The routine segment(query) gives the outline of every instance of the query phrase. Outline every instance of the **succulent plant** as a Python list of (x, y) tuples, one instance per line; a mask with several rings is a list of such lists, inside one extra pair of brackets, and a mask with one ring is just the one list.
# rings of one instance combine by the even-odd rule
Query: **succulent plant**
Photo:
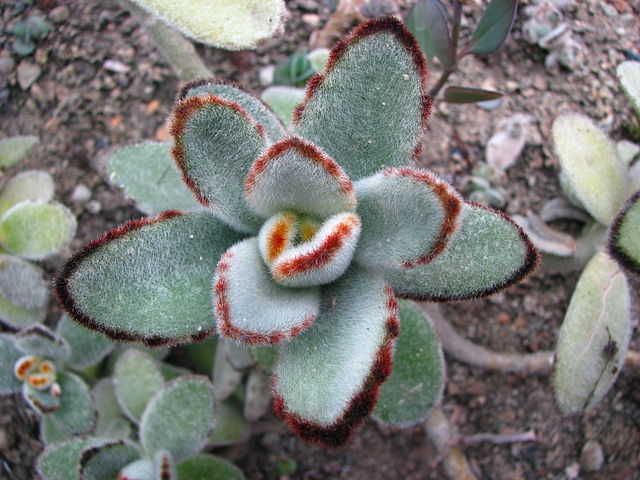
[[(56, 278), (56, 292), (63, 306), (76, 321), (116, 339), (159, 346), (200, 340), (216, 332), (227, 340), (251, 346), (275, 344), (279, 348), (271, 382), (275, 411), (302, 439), (332, 446), (342, 445), (374, 407), (382, 384), (391, 374), (395, 340), (405, 319), (423, 318), (398, 305), (397, 297), (436, 301), (458, 300), (489, 295), (522, 279), (537, 265), (537, 253), (522, 230), (503, 214), (462, 200), (453, 188), (430, 172), (406, 166), (421, 151), (421, 137), (430, 110), (424, 58), (411, 34), (393, 17), (363, 23), (333, 49), (325, 71), (310, 80), (304, 102), (296, 108), (290, 134), (261, 101), (234, 85), (214, 80), (190, 83), (183, 88), (173, 112), (174, 159), (186, 185), (206, 209), (189, 213), (173, 211), (127, 223), (91, 242), (69, 259)], [(415, 325), (416, 338), (430, 343), (427, 357), (440, 364), (436, 336)], [(402, 398), (389, 394), (379, 418), (393, 418), (386, 408), (404, 409)], [(444, 371), (439, 367), (428, 392), (419, 392), (433, 399), (439, 396)], [(398, 384), (416, 386), (409, 370), (398, 366)], [(399, 352), (412, 342), (399, 342)]]
[[(555, 147), (561, 166), (560, 181), (569, 198), (588, 212), (592, 218), (587, 224), (588, 231), (607, 232), (600, 244), (596, 244), (596, 251), (583, 271), (570, 301), (558, 338), (554, 385), (557, 401), (563, 412), (574, 412), (595, 407), (610, 388), (622, 367), (630, 343), (632, 324), (630, 291), (626, 275), (640, 275), (640, 172), (631, 165), (632, 158), (625, 158), (608, 137), (591, 119), (579, 114), (568, 114), (556, 118), (552, 130)], [(638, 96), (628, 89), (634, 105), (638, 103)]]
[(283, 19), (286, 10), (284, 0), (238, 0), (231, 2), (227, 1), (201, 0), (186, 2), (177, 2), (166, 0), (132, 0), (137, 4), (179, 29), (182, 33), (198, 41), (217, 47), (232, 50), (240, 50), (250, 48), (255, 48), (262, 42), (278, 34), (283, 26)]

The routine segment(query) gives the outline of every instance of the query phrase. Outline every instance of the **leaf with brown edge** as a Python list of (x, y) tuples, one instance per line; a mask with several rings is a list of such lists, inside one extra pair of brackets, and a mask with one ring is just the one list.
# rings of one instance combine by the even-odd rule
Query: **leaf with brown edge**
[(463, 201), (459, 194), (448, 184), (430, 172), (410, 167), (389, 169), (355, 183), (358, 202), (357, 212), (362, 222), (362, 231), (354, 259), (362, 265), (382, 271), (388, 267), (409, 268), (428, 263), (445, 251), (460, 221)]
[(351, 182), (339, 165), (316, 146), (297, 137), (291, 137), (286, 140), (273, 145), (253, 163), (245, 181), (245, 197), (249, 206), (257, 215), (266, 218), (283, 211), (292, 211), (315, 216), (322, 219), (341, 212), (355, 210), (356, 200)]
[(499, 291), (524, 279), (535, 269), (539, 261), (539, 255), (522, 229), (501, 212), (475, 204), (465, 203), (463, 208), (461, 224), (452, 238), (448, 248), (430, 263), (409, 268), (389, 268), (381, 273), (398, 296), (413, 299), (435, 301), (448, 301), (484, 297)]
[(272, 142), (277, 142), (283, 140), (287, 134), (286, 130), (276, 114), (272, 111), (270, 106), (240, 85), (230, 81), (213, 78), (189, 82), (183, 86), (178, 97), (178, 101), (194, 96), (202, 96), (213, 95), (230, 102), (236, 103), (248, 113), (258, 123), (264, 126), (267, 135)]
[(316, 144), (339, 164), (353, 181), (369, 176), (384, 167), (392, 167), (406, 165), (421, 146), (421, 135), (430, 111), (430, 99), (427, 94), (425, 60), (414, 38), (401, 22), (391, 17), (384, 17), (361, 25), (333, 48), (324, 74), (312, 77), (308, 83), (305, 101), (294, 112), (294, 133)]
[(171, 133), (174, 138), (173, 155), (184, 180), (200, 203), (211, 208), (214, 213), (236, 229), (245, 232), (256, 232), (260, 221), (248, 208), (243, 198), (244, 180), (250, 167), (268, 143), (264, 127), (258, 123), (238, 104), (213, 95), (201, 96), (195, 95), (179, 102), (174, 106)]
[(219, 258), (228, 247), (243, 237), (207, 212), (184, 214), (169, 211), (157, 217), (129, 222), (91, 242), (70, 258), (56, 277), (55, 287), (58, 298), (71, 317), (83, 325), (102, 332), (115, 340), (141, 342), (154, 346), (201, 339), (212, 333), (215, 321), (211, 307), (211, 277)]
[(392, 363), (393, 339), (398, 335), (397, 304), (393, 293), (380, 278), (358, 267), (352, 267), (344, 276), (324, 289), (320, 316), (309, 330), (282, 346), (274, 369), (273, 390), (275, 411), (299, 437), (310, 442), (333, 447), (343, 446), (353, 432), (375, 406), (380, 386), (390, 374)]
[(627, 199), (622, 209), (615, 218), (610, 229), (608, 244), (608, 250), (612, 257), (623, 267), (628, 271), (640, 275), (640, 189)]
[(214, 280), (214, 301), (218, 333), (223, 337), (253, 345), (273, 343), (279, 343), (299, 334), (310, 326), (318, 315), (320, 294), (318, 288), (308, 288), (288, 289), (274, 282), (268, 269), (262, 260), (258, 247), (258, 239), (252, 238), (239, 243), (227, 250), (218, 264)]
[(101, 445), (89, 446), (84, 449), (80, 455), (79, 464), (79, 480), (113, 480), (123, 468), (140, 457), (140, 451), (134, 443), (127, 440), (112, 440)]

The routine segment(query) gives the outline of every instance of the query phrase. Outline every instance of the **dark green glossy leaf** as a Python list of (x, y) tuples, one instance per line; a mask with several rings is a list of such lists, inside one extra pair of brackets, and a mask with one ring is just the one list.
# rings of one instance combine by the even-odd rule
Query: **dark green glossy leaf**
[(494, 53), (500, 49), (504, 43), (512, 27), (516, 14), (518, 4), (518, 0), (492, 0), (488, 6), (474, 33), (469, 51), (481, 55), (486, 55)]
[(455, 55), (454, 48), (449, 30), (447, 12), (440, 0), (418, 0), (407, 18), (407, 26), (416, 38), (426, 57), (430, 60), (434, 57), (438, 57), (441, 63), (447, 68), (451, 67), (455, 61)]
[(456, 103), (460, 104), (480, 102), (494, 100), (503, 96), (503, 93), (499, 92), (476, 88), (455, 86), (452, 86), (445, 89), (444, 96), (444, 101), (451, 103)]

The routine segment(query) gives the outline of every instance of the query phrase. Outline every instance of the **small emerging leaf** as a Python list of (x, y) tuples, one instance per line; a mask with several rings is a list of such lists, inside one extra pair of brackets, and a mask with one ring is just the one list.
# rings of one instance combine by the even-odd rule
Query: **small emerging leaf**
[(440, 0), (418, 0), (409, 14), (407, 21), (407, 26), (418, 42), (426, 57), (430, 60), (434, 57), (438, 57), (444, 67), (449, 68), (453, 66), (455, 59), (455, 53), (448, 25), (448, 17), (446, 9)]
[(222, 458), (208, 454), (200, 454), (178, 465), (177, 467), (178, 479), (183, 480), (245, 480), (243, 473), (234, 465)]
[(432, 408), (440, 402), (444, 386), (445, 366), (441, 345), (430, 319), (409, 301), (399, 301), (399, 312), (401, 329), (396, 344), (394, 356), (394, 368), (387, 382), (382, 386), (378, 402), (373, 415), (385, 423), (400, 427), (407, 427), (423, 422), (427, 417)]
[(185, 376), (170, 382), (151, 399), (146, 408), (140, 424), (140, 440), (146, 452), (150, 453), (165, 449), (171, 453), (177, 462), (183, 461), (201, 450), (209, 436), (216, 422), (216, 413), (214, 407), (214, 397), (212, 385), (206, 377), (198, 376)]
[(305, 96), (305, 89), (286, 86), (272, 86), (264, 90), (261, 96), (262, 100), (273, 110), (275, 114), (288, 129), (291, 126), (295, 107), (303, 101)]
[(139, 144), (120, 148), (109, 157), (106, 164), (106, 170), (110, 181), (122, 188), (127, 196), (134, 199), (138, 208), (147, 215), (154, 215), (159, 214), (166, 210), (196, 211), (202, 208), (185, 185), (181, 178), (170, 153), (171, 149), (168, 144), (153, 142), (147, 142)]
[(104, 377), (93, 386), (92, 395), (95, 401), (95, 406), (97, 413), (97, 422), (95, 430), (95, 435), (106, 438), (116, 439), (117, 438), (128, 438), (130, 431), (130, 424), (124, 417), (115, 393), (115, 387), (112, 378)]
[(640, 190), (628, 199), (622, 210), (614, 220), (611, 229), (609, 237), (609, 251), (614, 259), (622, 266), (628, 270), (640, 275)]
[(31, 150), (39, 141), (38, 137), (29, 135), (23, 136), (15, 136), (0, 140), (0, 168), (7, 168), (18, 162), (28, 154)]
[(50, 387), (45, 390), (40, 390), (31, 386), (25, 382), (22, 386), (22, 396), (33, 409), (42, 415), (53, 413), (60, 407), (60, 399), (58, 396), (52, 395)]
[(625, 91), (630, 98), (639, 116), (640, 114), (640, 62), (636, 61), (626, 61), (617, 66), (617, 75)]
[(0, 192), (0, 219), (9, 208), (24, 201), (39, 202), (50, 202), (53, 198), (55, 187), (52, 177), (47, 172), (40, 170), (29, 170), (20, 173), (13, 177), (4, 187)]
[(248, 422), (252, 422), (256, 421), (265, 415), (271, 403), (271, 398), (269, 386), (269, 379), (264, 373), (257, 369), (253, 369), (249, 374), (246, 386), (246, 394), (244, 408), (244, 415)]
[(557, 402), (564, 412), (569, 413), (593, 408), (609, 390), (623, 365), (630, 339), (631, 330), (630, 299), (629, 287), (625, 275), (606, 253), (600, 252), (594, 256), (583, 272), (577, 284), (560, 331), (556, 351), (556, 360), (553, 381)]
[(58, 251), (70, 241), (76, 230), (76, 219), (70, 210), (62, 204), (30, 202), (26, 201), (15, 205), (6, 212), (0, 220), (0, 244), (9, 251), (28, 259), (42, 259)]
[(469, 51), (481, 55), (486, 55), (494, 53), (500, 49), (506, 40), (512, 27), (517, 12), (518, 0), (491, 0), (473, 35)]
[(457, 86), (446, 87), (444, 94), (444, 100), (447, 102), (460, 104), (481, 102), (498, 99), (504, 95), (502, 92), (492, 91), (483, 89)]
[(140, 350), (130, 349), (121, 354), (116, 363), (114, 373), (115, 394), (124, 413), (134, 422), (138, 423), (149, 401), (165, 384), (164, 379), (154, 359)]
[(242, 372), (234, 368), (229, 361), (224, 349), (218, 346), (215, 353), (212, 375), (213, 388), (217, 399), (221, 401), (226, 399), (231, 396), (236, 389), (240, 384), (242, 380)]

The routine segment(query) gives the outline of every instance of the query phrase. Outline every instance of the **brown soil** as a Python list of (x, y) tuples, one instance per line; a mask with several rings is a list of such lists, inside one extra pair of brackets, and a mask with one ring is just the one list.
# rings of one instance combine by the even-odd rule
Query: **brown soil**
[[(57, 199), (70, 206), (78, 216), (79, 232), (68, 250), (43, 265), (51, 275), (69, 253), (107, 229), (141, 214), (100, 174), (100, 160), (110, 148), (166, 135), (165, 121), (180, 82), (134, 20), (115, 1), (39, 0), (32, 7), (21, 1), (3, 2), (0, 8), (0, 56), (39, 66), (41, 73), (28, 89), (20, 88), (15, 67), (0, 76), (0, 138), (20, 134), (37, 134), (42, 141), (29, 158), (5, 173), (9, 176), (28, 168), (46, 169), (57, 181)], [(492, 87), (508, 93), (498, 109), (489, 112), (476, 107), (436, 104), (421, 163), (461, 186), (474, 164), (483, 159), (483, 151), (497, 120), (522, 111), (535, 117), (535, 138), (499, 185), (506, 193), (508, 214), (538, 211), (545, 201), (560, 194), (557, 178), (558, 164), (550, 148), (549, 133), (554, 116), (567, 111), (583, 112), (605, 126), (614, 139), (629, 138), (634, 118), (615, 78), (615, 66), (624, 59), (623, 50), (637, 50), (640, 40), (640, 6), (630, 0), (585, 0), (567, 8), (568, 21), (589, 54), (578, 70), (550, 73), (544, 69), (544, 51), (523, 41), (519, 18), (503, 52), (487, 58), (466, 57), (449, 84)], [(640, 478), (640, 391), (637, 378), (623, 374), (597, 409), (574, 417), (564, 417), (555, 406), (549, 378), (487, 372), (450, 360), (443, 408), (464, 437), (482, 432), (507, 433), (534, 430), (538, 441), (500, 445), (485, 443), (463, 448), (479, 479), (553, 479), (576, 478), (581, 448), (589, 440), (597, 440), (604, 450), (605, 462), (596, 473), (579, 472), (579, 478), (624, 479)], [(444, 479), (441, 460), (420, 427), (394, 432), (368, 421), (346, 448), (331, 452), (299, 441), (272, 415), (255, 425), (250, 441), (218, 452), (237, 462), (249, 479)], [(525, 353), (551, 349), (578, 274), (536, 274), (521, 285), (487, 300), (459, 303), (445, 308), (448, 319), (468, 338), (496, 350)], [(259, 91), (258, 71), (262, 66), (281, 63), (292, 51), (304, 49), (314, 28), (302, 20), (303, 14), (317, 14), (323, 23), (329, 12), (330, 0), (287, 1), (290, 13), (285, 35), (255, 52), (232, 53), (198, 47), (210, 68), (220, 77), (237, 80)], [(33, 466), (39, 450), (37, 418), (16, 396), (0, 400), (0, 478), (35, 479)], [(54, 27), (32, 56), (20, 57), (12, 52), (12, 24), (36, 12), (48, 18)], [(485, 1), (466, 2), (464, 25), (475, 25)], [(92, 190), (91, 203), (73, 203), (70, 195), (80, 182)], [(120, 62), (123, 71), (117, 72), (104, 68), (107, 60)], [(48, 322), (54, 324), (61, 310), (52, 303)], [(61, 18), (59, 6), (70, 6), (68, 18)], [(284, 464), (295, 460), (295, 472), (287, 473)], [(463, 39), (470, 33), (463, 28)]]

